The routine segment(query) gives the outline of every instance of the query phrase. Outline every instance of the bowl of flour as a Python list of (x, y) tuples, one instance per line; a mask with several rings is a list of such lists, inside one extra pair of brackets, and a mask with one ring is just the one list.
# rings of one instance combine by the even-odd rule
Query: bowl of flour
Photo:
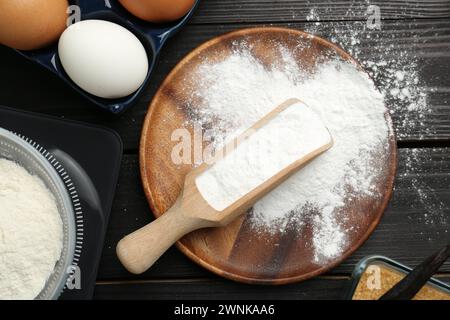
[(28, 143), (10, 132), (0, 128), (0, 300), (46, 300), (57, 299), (65, 286), (73, 261), (75, 245), (75, 225), (73, 208), (70, 197), (63, 182), (55, 169), (39, 152)]

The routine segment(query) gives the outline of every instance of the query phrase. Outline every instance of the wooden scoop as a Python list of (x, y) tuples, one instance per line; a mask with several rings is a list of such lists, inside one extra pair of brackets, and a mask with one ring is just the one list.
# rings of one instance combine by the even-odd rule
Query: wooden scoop
[[(203, 228), (225, 226), (250, 209), (252, 205), (283, 182), (294, 173), (304, 166), (310, 161), (332, 147), (333, 143), (332, 136), (327, 132), (327, 139), (311, 151), (292, 163), (248, 193), (221, 211), (214, 209), (204, 198), (197, 187), (196, 180), (203, 173), (220, 161), (219, 157), (205, 163), (190, 172), (186, 177), (183, 191), (174, 205), (162, 216), (146, 226), (123, 238), (117, 245), (117, 256), (126, 269), (132, 273), (137, 274), (143, 273), (155, 263), (165, 251), (181, 238), (192, 231)], [(299, 108), (306, 108), (305, 112), (313, 113), (305, 104), (296, 99), (290, 99), (276, 108), (224, 148), (225, 156), (239, 147), (243, 142), (285, 110), (290, 107), (297, 104)], [(297, 144), (302, 145), (302, 141), (292, 141)], [(321, 123), (323, 129), (327, 130), (325, 126)]]

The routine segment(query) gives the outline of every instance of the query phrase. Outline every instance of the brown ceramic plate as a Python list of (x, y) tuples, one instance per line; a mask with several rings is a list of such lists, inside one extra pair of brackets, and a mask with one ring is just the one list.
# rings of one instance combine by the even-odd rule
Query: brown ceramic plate
[[(195, 262), (217, 274), (237, 281), (256, 284), (285, 284), (307, 279), (320, 274), (339, 264), (363, 244), (378, 224), (391, 196), (396, 168), (396, 141), (393, 135), (387, 147), (387, 153), (382, 156), (382, 163), (378, 164), (380, 174), (377, 180), (377, 189), (382, 196), (375, 198), (354, 199), (344, 207), (348, 225), (354, 227), (347, 236), (349, 240), (342, 255), (329, 261), (324, 265), (318, 265), (314, 263), (312, 248), (304, 245), (312, 240), (311, 228), (306, 227), (300, 232), (296, 227), (281, 234), (266, 234), (252, 230), (244, 216), (225, 228), (206, 229), (195, 232), (180, 240), (177, 245), (180, 250)], [(356, 62), (353, 58), (341, 49), (323, 39), (295, 30), (279, 28), (255, 28), (241, 30), (224, 35), (209, 41), (193, 51), (178, 64), (164, 81), (152, 102), (146, 118), (141, 138), (140, 161), (143, 184), (149, 202), (156, 217), (160, 216), (174, 204), (182, 188), (185, 176), (191, 169), (191, 165), (177, 166), (171, 160), (171, 152), (176, 142), (171, 142), (171, 135), (174, 130), (182, 128), (189, 116), (187, 109), (188, 95), (190, 89), (186, 87), (186, 80), (203, 59), (222, 59), (231, 54), (232, 43), (244, 39), (252, 48), (252, 54), (261, 61), (271, 63), (276, 62), (276, 54), (269, 43), (278, 42), (291, 49), (299, 64), (307, 70), (313, 71), (317, 61), (328, 59), (332, 56)], [(307, 44), (306, 50), (294, 50), (301, 43)], [(389, 116), (385, 118), (391, 127)]]

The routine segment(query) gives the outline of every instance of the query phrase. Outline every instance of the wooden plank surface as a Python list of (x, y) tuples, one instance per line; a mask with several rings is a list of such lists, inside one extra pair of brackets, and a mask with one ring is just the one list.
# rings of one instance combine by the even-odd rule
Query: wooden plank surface
[(141, 299), (162, 300), (166, 299), (185, 300), (199, 299), (200, 300), (223, 299), (240, 300), (244, 299), (267, 300), (300, 299), (342, 299), (348, 290), (349, 280), (346, 278), (338, 278), (334, 279), (326, 278), (317, 278), (312, 280), (297, 284), (282, 286), (273, 286), (269, 287), (265, 286), (245, 285), (217, 278), (218, 279), (202, 279), (187, 281), (160, 281), (129, 283), (99, 283), (96, 287), (94, 297), (96, 299)]
[[(329, 299), (342, 300), (348, 295), (350, 288), (351, 282), (348, 277), (319, 277), (301, 283), (283, 286), (252, 286), (239, 284), (221, 279), (200, 279), (193, 281), (155, 281), (131, 283), (99, 283), (96, 287), (94, 299), (140, 299), (161, 300), (165, 299), (184, 300), (214, 300), (218, 299), (231, 300), (242, 300), (246, 299), (257, 300), (324, 300)], [(438, 277), (439, 281), (450, 282), (450, 277)]]
[[(399, 149), (399, 168), (394, 195), (390, 205), (382, 221), (371, 238), (350, 258), (330, 273), (334, 274), (349, 274), (360, 259), (368, 255), (376, 254), (385, 255), (407, 265), (414, 266), (435, 250), (447, 243), (450, 239), (450, 148), (440, 149)], [(107, 235), (98, 277), (100, 280), (129, 279), (162, 279), (200, 277), (207, 277), (211, 276), (208, 272), (195, 265), (175, 249), (169, 250), (154, 267), (141, 276), (131, 276), (120, 264), (115, 255), (115, 246), (121, 237), (151, 221), (152, 216), (140, 186), (137, 156), (127, 155), (124, 160), (115, 202)], [(450, 260), (443, 266), (442, 271), (450, 272)]]
[[(0, 45), (0, 104), (108, 126), (118, 131), (124, 141), (125, 153), (122, 171), (100, 267), (96, 298), (198, 299), (223, 298), (283, 299), (342, 298), (349, 281), (348, 276), (357, 261), (364, 256), (371, 254), (383, 254), (413, 267), (433, 251), (449, 241), (450, 210), (450, 148), (432, 149), (433, 146), (450, 147), (450, 0), (398, 1), (310, 0), (203, 0), (191, 22), (163, 50), (151, 84), (135, 107), (123, 115), (114, 116), (104, 112), (86, 101), (58, 79)], [(175, 249), (171, 249), (153, 268), (142, 276), (131, 276), (120, 265), (114, 253), (115, 245), (122, 236), (151, 221), (151, 214), (141, 188), (136, 153), (138, 147), (141, 127), (150, 101), (163, 79), (183, 56), (208, 39), (236, 29), (262, 25), (273, 25), (313, 31), (327, 39), (335, 38), (348, 39), (339, 42), (346, 50), (357, 51), (359, 61), (376, 60), (386, 48), (390, 48), (386, 59), (394, 58), (402, 52), (414, 58), (423, 90), (429, 94), (430, 111), (420, 119), (412, 119), (406, 127), (403, 120), (409, 113), (404, 109), (396, 109), (393, 113), (394, 124), (400, 132), (399, 145), (403, 147), (420, 146), (426, 149), (400, 149), (399, 172), (393, 199), (380, 226), (364, 246), (345, 262), (327, 275), (303, 283), (280, 287), (267, 287), (240, 285), (217, 277), (195, 265)], [(363, 27), (367, 18), (366, 10), (369, 3), (380, 6), (383, 21), (381, 30), (373, 30), (368, 38), (363, 33), (358, 43), (351, 44), (351, 30)], [(450, 261), (441, 268), (448, 275), (442, 280), (450, 282)]]
[(200, 5), (198, 13), (191, 22), (194, 23), (228, 23), (255, 22), (304, 21), (309, 20), (314, 21), (318, 20), (311, 13), (319, 16), (322, 21), (327, 20), (363, 20), (367, 18), (366, 12), (369, 5), (378, 5), (383, 19), (431, 18), (450, 17), (450, 1), (446, 0), (435, 0), (415, 1), (399, 0), (395, 1), (379, 0), (372, 1), (358, 0), (340, 0), (336, 1), (332, 0), (261, 0), (257, 1), (251, 0), (204, 0)]
[[(25, 61), (7, 48), (0, 47), (1, 64), (0, 89), (0, 102), (5, 105), (105, 125), (118, 131), (124, 141), (125, 150), (135, 151), (138, 146), (142, 124), (150, 101), (163, 79), (182, 57), (201, 43), (215, 36), (243, 27), (245, 25), (229, 24), (227, 25), (196, 26), (190, 25), (168, 43), (161, 55), (160, 63), (157, 67), (151, 84), (135, 107), (124, 114), (119, 116), (110, 115), (85, 100), (54, 76), (42, 70), (37, 66)], [(381, 31), (373, 31), (379, 42), (361, 37), (361, 43), (354, 48), (361, 52), (358, 58), (363, 61), (377, 58), (380, 52), (373, 49), (378, 45), (383, 51), (383, 46), (396, 45), (399, 50), (392, 50), (387, 58), (394, 58), (402, 50), (418, 57), (419, 75), (425, 91), (429, 92), (430, 110), (420, 119), (414, 119), (406, 125), (401, 123), (408, 111), (404, 109), (395, 110), (393, 114), (394, 122), (397, 128), (401, 127), (400, 141), (450, 139), (450, 19), (386, 22)], [(327, 38), (335, 34), (338, 26), (343, 30), (360, 27), (359, 22), (344, 22), (335, 24), (325, 24), (317, 29), (318, 34)], [(298, 29), (310, 28), (311, 24), (276, 24), (280, 26), (287, 26)]]

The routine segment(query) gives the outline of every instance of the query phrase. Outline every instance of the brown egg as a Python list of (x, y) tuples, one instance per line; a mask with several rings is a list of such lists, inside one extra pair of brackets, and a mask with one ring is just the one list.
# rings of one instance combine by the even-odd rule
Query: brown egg
[(60, 36), (66, 27), (68, 2), (67, 0), (0, 0), (0, 43), (13, 48), (23, 50), (30, 50), (42, 48), (56, 41)]
[(119, 0), (120, 3), (132, 14), (144, 20), (157, 23), (173, 21), (177, 20), (186, 15), (193, 6), (196, 0)]

